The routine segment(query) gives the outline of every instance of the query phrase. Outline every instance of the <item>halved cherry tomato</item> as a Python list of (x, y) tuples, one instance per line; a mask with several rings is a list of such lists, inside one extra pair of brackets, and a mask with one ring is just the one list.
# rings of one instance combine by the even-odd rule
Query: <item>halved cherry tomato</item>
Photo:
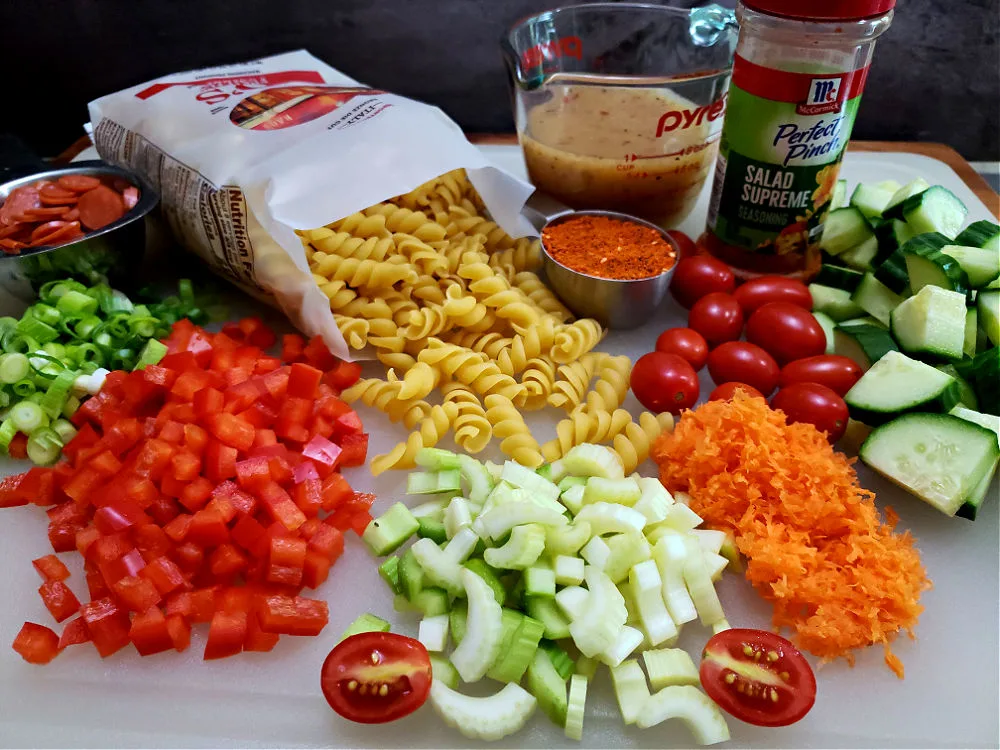
[(763, 394), (755, 388), (747, 384), (738, 382), (727, 382), (716, 387), (711, 393), (709, 397), (709, 401), (721, 400), (726, 401), (732, 399), (737, 391), (741, 391), (752, 397), (759, 397), (763, 398)]
[(845, 395), (861, 377), (863, 373), (858, 364), (848, 357), (836, 355), (820, 355), (791, 361), (782, 369), (778, 386), (783, 388), (795, 383), (815, 383), (826, 386), (841, 396)]
[(715, 383), (739, 382), (750, 385), (766, 397), (772, 393), (777, 385), (780, 371), (776, 362), (763, 348), (750, 343), (734, 341), (722, 344), (710, 353), (707, 363), (710, 374)]
[(816, 694), (816, 681), (811, 667), (799, 650), (785, 638), (768, 631), (738, 628), (722, 631), (711, 638), (705, 646), (700, 667), (700, 681), (707, 694), (724, 710), (739, 720), (758, 726), (777, 727), (792, 724), (804, 717), (814, 705)]
[(703, 367), (707, 359), (709, 351), (707, 342), (703, 336), (693, 329), (680, 327), (666, 330), (657, 338), (655, 350), (669, 354), (677, 355), (689, 362), (696, 371)]
[(328, 655), (323, 665), (320, 678), (321, 689), (328, 703), (338, 714), (351, 721), (370, 724), (393, 721), (413, 712), (427, 700), (431, 684), (431, 666), (428, 653), (423, 644), (413, 638), (391, 633), (362, 633), (350, 637), (339, 643)]
[(747, 316), (765, 304), (779, 301), (793, 304), (808, 310), (812, 309), (812, 298), (807, 286), (799, 281), (779, 276), (762, 276), (750, 280), (739, 286), (733, 294), (737, 299)]
[(713, 292), (699, 299), (691, 308), (688, 320), (689, 327), (702, 335), (708, 343), (714, 346), (725, 342), (739, 339), (743, 329), (744, 316), (739, 304), (733, 296), (719, 292)]
[(835, 392), (828, 387), (814, 383), (794, 383), (778, 391), (771, 401), (771, 408), (784, 412), (789, 423), (808, 423), (813, 425), (819, 430), (826, 433), (831, 443), (843, 436), (848, 424), (849, 412), (844, 400)]
[(685, 257), (677, 265), (670, 283), (670, 289), (677, 302), (689, 310), (694, 303), (709, 293), (715, 292), (732, 293), (735, 287), (735, 278), (731, 270), (725, 263), (708, 256), (699, 255), (692, 257)]
[(694, 405), (698, 398), (700, 390), (697, 375), (691, 365), (680, 356), (654, 351), (639, 358), (633, 367), (630, 379), (630, 386), (636, 397), (645, 408), (655, 413), (668, 411), (675, 414)]
[(782, 365), (794, 360), (820, 355), (826, 351), (826, 336), (822, 327), (809, 310), (787, 302), (771, 302), (760, 307), (748, 319), (746, 329), (746, 340), (765, 349)]

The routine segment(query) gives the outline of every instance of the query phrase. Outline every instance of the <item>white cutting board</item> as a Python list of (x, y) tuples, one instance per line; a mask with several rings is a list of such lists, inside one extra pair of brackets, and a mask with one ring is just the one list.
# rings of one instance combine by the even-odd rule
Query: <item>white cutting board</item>
[[(471, 743), (444, 725), (427, 705), (409, 718), (379, 728), (346, 723), (329, 710), (317, 687), (320, 664), (345, 627), (363, 610), (391, 619), (397, 631), (416, 635), (416, 619), (397, 619), (374, 562), (358, 539), (349, 534), (347, 550), (318, 594), (330, 601), (331, 622), (320, 638), (285, 638), (270, 654), (250, 654), (215, 662), (202, 663), (203, 631), (185, 654), (168, 653), (141, 659), (131, 648), (103, 661), (88, 646), (70, 649), (45, 668), (25, 664), (8, 646), (25, 619), (52, 625), (36, 591), (39, 581), (29, 561), (48, 552), (45, 512), (33, 506), (0, 511), (0, 542), (4, 550), (4, 572), (0, 584), (0, 742), (3, 746), (192, 747), (468, 747)], [(813, 711), (797, 725), (779, 730), (758, 729), (731, 719), (732, 747), (998, 747), (998, 590), (998, 485), (977, 522), (949, 519), (861, 469), (862, 484), (877, 491), (879, 505), (892, 504), (915, 537), (935, 588), (922, 597), (926, 610), (917, 629), (916, 643), (902, 637), (893, 648), (906, 665), (906, 681), (898, 681), (883, 664), (881, 647), (860, 654), (853, 670), (841, 661), (818, 670), (818, 697)], [(848, 153), (842, 174), (850, 183), (894, 179), (903, 184), (919, 176), (949, 188), (970, 207), (969, 220), (990, 218), (988, 210), (947, 165), (931, 158), (903, 153)], [(643, 732), (623, 727), (605, 671), (588, 696), (583, 747), (681, 747), (693, 744), (686, 727), (674, 721)], [(768, 627), (770, 608), (742, 578), (727, 573), (720, 585), (720, 596), (733, 626)], [(600, 348), (636, 358), (650, 349), (661, 329), (685, 324), (684, 312), (668, 299), (658, 318), (642, 329), (611, 335)], [(546, 748), (576, 746), (539, 713), (526, 729), (496, 746)], [(403, 474), (391, 473), (375, 480), (362, 468), (347, 473), (355, 488), (377, 492), (376, 512), (403, 497)], [(406, 433), (379, 414), (362, 411), (371, 436), (371, 456), (387, 450)], [(503, 168), (524, 175), (520, 153), (515, 146), (487, 146), (482, 149)], [(685, 627), (681, 644), (696, 657), (709, 634), (695, 622)], [(696, 237), (702, 228), (707, 204), (707, 188), (683, 229)], [(76, 555), (63, 555), (75, 573), (68, 583), (82, 599), (87, 591)], [(547, 440), (554, 418), (530, 414), (529, 423)], [(24, 464), (0, 461), (0, 475), (24, 470)], [(713, 387), (703, 373), (703, 390)]]

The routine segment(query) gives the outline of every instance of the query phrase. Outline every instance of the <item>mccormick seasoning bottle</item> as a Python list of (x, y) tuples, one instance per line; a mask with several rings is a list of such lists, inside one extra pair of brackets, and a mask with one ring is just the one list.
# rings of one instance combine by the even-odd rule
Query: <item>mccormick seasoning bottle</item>
[(820, 268), (819, 242), (867, 76), (875, 41), (891, 24), (895, 0), (741, 0), (736, 9), (741, 28), (730, 87), (705, 234), (699, 240), (700, 249), (729, 264), (741, 278), (774, 273), (808, 280)]

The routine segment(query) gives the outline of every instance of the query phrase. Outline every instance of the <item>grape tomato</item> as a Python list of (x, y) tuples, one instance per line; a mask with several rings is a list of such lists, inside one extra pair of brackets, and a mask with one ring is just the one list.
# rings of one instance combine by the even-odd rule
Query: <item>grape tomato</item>
[(707, 362), (710, 375), (715, 383), (720, 384), (731, 382), (745, 383), (752, 386), (765, 397), (769, 396), (777, 386), (780, 373), (777, 363), (764, 349), (751, 343), (735, 341), (722, 344), (710, 353)]
[(824, 354), (826, 350), (826, 335), (822, 327), (810, 311), (789, 302), (770, 302), (757, 309), (750, 317), (746, 325), (746, 340), (764, 349), (775, 358), (779, 364), (784, 365), (794, 360)]
[(708, 256), (699, 255), (691, 257), (685, 257), (677, 264), (670, 282), (670, 289), (673, 296), (682, 307), (690, 309), (696, 301), (713, 292), (732, 293), (735, 287), (735, 278), (729, 267), (724, 263)]
[(830, 442), (836, 442), (845, 432), (848, 424), (849, 412), (845, 402), (837, 393), (825, 386), (814, 383), (795, 383), (781, 389), (771, 400), (771, 408), (784, 412), (789, 423), (809, 423), (825, 434)]
[(700, 391), (697, 375), (690, 363), (678, 355), (655, 351), (638, 358), (633, 367), (630, 379), (630, 386), (635, 396), (645, 408), (654, 413), (669, 412), (676, 414), (682, 410), (692, 407), (697, 401)]
[(699, 299), (691, 308), (688, 321), (689, 327), (703, 336), (708, 343), (714, 346), (725, 342), (738, 340), (743, 330), (744, 317), (739, 304), (733, 296), (720, 292), (713, 292)]
[(704, 337), (696, 331), (690, 328), (677, 327), (666, 330), (657, 339), (655, 350), (669, 354), (674, 354), (688, 361), (696, 371), (703, 367), (707, 359), (709, 351), (708, 345)]
[(749, 280), (738, 287), (734, 293), (746, 316), (748, 316), (763, 305), (772, 302), (786, 302), (811, 311), (813, 303), (808, 287), (800, 281), (779, 276), (762, 276)]
[(782, 368), (779, 383), (781, 388), (797, 383), (814, 383), (826, 386), (841, 396), (845, 395), (861, 377), (863, 372), (859, 365), (848, 357), (837, 355), (819, 355), (792, 361)]

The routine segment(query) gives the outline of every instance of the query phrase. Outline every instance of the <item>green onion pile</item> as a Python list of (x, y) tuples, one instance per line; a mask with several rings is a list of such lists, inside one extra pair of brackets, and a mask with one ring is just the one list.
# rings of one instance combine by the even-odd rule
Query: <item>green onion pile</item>
[(160, 361), (167, 349), (158, 339), (169, 335), (171, 325), (181, 318), (203, 319), (206, 315), (197, 305), (190, 280), (180, 280), (178, 295), (150, 305), (134, 304), (126, 295), (103, 284), (87, 287), (75, 280), (50, 281), (39, 289), (39, 298), (19, 319), (0, 316), (0, 451), (7, 453), (18, 434), (27, 436), (26, 455), (37, 464), (50, 464), (59, 457), (62, 447), (77, 432), (68, 419), (78, 410), (82, 399), (99, 391), (105, 375), (112, 370), (135, 370)]

